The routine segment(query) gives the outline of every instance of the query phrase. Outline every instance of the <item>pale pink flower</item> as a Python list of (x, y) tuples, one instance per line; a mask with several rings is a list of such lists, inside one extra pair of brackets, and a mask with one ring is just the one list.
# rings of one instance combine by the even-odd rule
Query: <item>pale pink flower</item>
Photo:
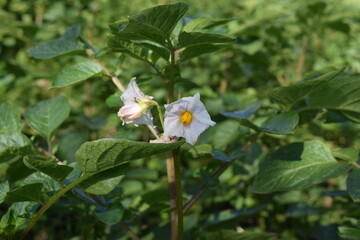
[(165, 111), (164, 132), (164, 136), (167, 137), (169, 136), (184, 137), (188, 143), (194, 145), (197, 140), (199, 135), (209, 127), (215, 125), (216, 123), (212, 121), (208, 113), (205, 108), (204, 104), (200, 100), (200, 94), (196, 93), (193, 97), (185, 97), (181, 99), (170, 104), (165, 105), (166, 113)]
[(136, 78), (132, 78), (127, 88), (120, 97), (124, 104), (125, 105), (119, 109), (118, 115), (122, 120), (124, 124), (133, 123), (137, 126), (138, 124), (142, 124), (149, 125), (153, 126), (153, 117), (149, 108), (154, 104), (153, 97), (145, 95), (139, 88), (136, 83)]

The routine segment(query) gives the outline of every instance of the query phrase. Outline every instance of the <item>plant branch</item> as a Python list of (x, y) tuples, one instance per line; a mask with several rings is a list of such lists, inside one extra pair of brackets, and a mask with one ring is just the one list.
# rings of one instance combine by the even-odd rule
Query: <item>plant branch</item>
[(293, 83), (295, 83), (299, 80), (304, 66), (307, 50), (308, 46), (308, 42), (307, 37), (304, 37), (301, 53), (298, 60), (296, 69), (295, 74), (293, 81)]
[[(203, 185), (192, 197), (192, 198), (185, 203), (183, 209), (183, 213), (186, 213), (199, 199), (205, 192), (208, 188), (208, 186), (207, 185)], [(217, 178), (221, 176), (221, 175), (228, 167), (234, 163), (236, 159), (233, 159), (232, 161), (224, 163), (216, 170), (212, 173), (211, 177), (213, 178)], [(249, 149), (253, 143), (257, 141), (257, 139), (261, 138), (264, 134), (265, 133), (261, 132), (253, 137), (254, 138), (249, 139), (245, 145), (241, 148), (241, 151), (245, 151)]]
[(30, 222), (28, 226), (24, 229), (19, 239), (22, 240), (32, 228), (38, 221), (47, 210), (62, 196), (67, 192), (77, 185), (91, 176), (93, 175), (83, 175), (83, 176), (79, 178), (73, 182), (68, 185), (64, 188), (59, 191), (49, 199), (49, 201), (43, 205), (36, 215)]

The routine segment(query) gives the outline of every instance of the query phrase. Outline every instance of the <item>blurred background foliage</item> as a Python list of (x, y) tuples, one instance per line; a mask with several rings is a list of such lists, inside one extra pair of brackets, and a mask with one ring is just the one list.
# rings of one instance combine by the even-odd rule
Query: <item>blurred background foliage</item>
[[(242, 109), (259, 100), (263, 102), (262, 108), (257, 114), (253, 122), (261, 122), (268, 111), (266, 105), (270, 105), (269, 90), (275, 87), (291, 85), (306, 77), (306, 73), (319, 71), (328, 68), (347, 66), (349, 70), (356, 74), (360, 73), (360, 2), (355, 0), (340, 1), (336, 0), (321, 1), (317, 0), (296, 1), (278, 0), (232, 0), (225, 1), (189, 1), (190, 7), (184, 22), (200, 17), (232, 20), (211, 31), (237, 37), (237, 43), (218, 53), (201, 56), (182, 65), (182, 77), (194, 83), (177, 84), (177, 88), (185, 97), (200, 90), (202, 99), (217, 125), (203, 134), (196, 147), (185, 146), (183, 153), (183, 181), (186, 199), (190, 197), (203, 182), (211, 188), (185, 217), (185, 228), (187, 239), (195, 239), (210, 230), (230, 229), (275, 232), (279, 239), (338, 239), (337, 226), (343, 224), (356, 225), (360, 214), (360, 208), (343, 192), (346, 188), (345, 176), (302, 190), (265, 195), (259, 195), (247, 193), (262, 159), (279, 146), (292, 142), (319, 138), (335, 148), (354, 146), (360, 149), (359, 126), (353, 123), (340, 121), (329, 123), (322, 119), (306, 121), (298, 127), (294, 135), (286, 136), (265, 135), (260, 142), (252, 145), (247, 155), (230, 168), (217, 180), (209, 177), (211, 171), (222, 163), (211, 156), (211, 150), (215, 148), (230, 152), (245, 143), (244, 138), (250, 130), (240, 127), (239, 122), (222, 116), (220, 112)], [(83, 142), (111, 136), (146, 141), (151, 137), (146, 128), (124, 127), (116, 114), (120, 105), (117, 90), (106, 76), (97, 76), (84, 84), (60, 89), (50, 89), (53, 76), (63, 67), (83, 60), (86, 56), (68, 56), (44, 61), (32, 58), (25, 50), (39, 42), (56, 38), (65, 32), (66, 28), (77, 23), (81, 25), (81, 34), (100, 50), (100, 59), (125, 86), (132, 77), (137, 76), (144, 92), (155, 97), (161, 103), (165, 103), (165, 92), (155, 72), (142, 62), (127, 56), (106, 50), (107, 42), (108, 24), (146, 8), (175, 1), (136, 0), (128, 1), (93, 0), (74, 1), (46, 0), (27, 1), (21, 0), (0, 0), (2, 25), (0, 29), (0, 103), (7, 102), (15, 106), (23, 113), (25, 108), (42, 100), (59, 95), (67, 95), (71, 106), (71, 115), (57, 133), (55, 151), (59, 158), (74, 162), (74, 153)], [(120, 201), (126, 210), (123, 218), (142, 239), (167, 239), (168, 197), (164, 156), (156, 156), (134, 162), (122, 184), (112, 193), (115, 201)], [(86, 197), (82, 196), (86, 200), (80, 203), (72, 198), (62, 200), (47, 213), (34, 229), (36, 239), (103, 239), (128, 239), (126, 226), (104, 224), (93, 218), (94, 208)], [(2, 163), (0, 167), (0, 180), (11, 179), (14, 183), (31, 173), (23, 165)], [(32, 140), (37, 141), (40, 146), (47, 144), (39, 137), (35, 136)], [(33, 130), (26, 126), (25, 132), (33, 136)], [(21, 177), (16, 169), (24, 169)], [(6, 209), (2, 206), (0, 212), (1, 216)]]

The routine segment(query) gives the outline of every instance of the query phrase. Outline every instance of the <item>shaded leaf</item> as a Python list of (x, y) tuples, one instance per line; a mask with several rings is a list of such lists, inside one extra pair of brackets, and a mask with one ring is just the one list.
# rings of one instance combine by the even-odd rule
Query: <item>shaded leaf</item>
[(98, 195), (102, 195), (110, 193), (122, 180), (125, 176), (124, 175), (129, 165), (130, 164), (126, 163), (119, 166), (103, 171), (92, 176), (87, 179), (80, 184), (81, 188), (82, 188), (87, 192)]
[(243, 118), (248, 119), (260, 108), (261, 104), (261, 102), (259, 101), (252, 104), (245, 108), (245, 109), (232, 112), (230, 112), (224, 111), (220, 113), (223, 115), (229, 117)]
[(332, 79), (344, 71), (344, 69), (340, 69), (342, 70), (333, 71), (322, 75), (314, 79), (299, 82), (295, 85), (282, 87), (278, 87), (273, 89), (270, 94), (270, 97), (275, 101), (286, 107), (288, 107), (294, 104), (305, 97), (317, 86), (321, 84), (325, 81)]
[(197, 18), (195, 19), (194, 19), (189, 22), (184, 26), (183, 31), (190, 32), (197, 30), (199, 30), (213, 27), (224, 24), (233, 20), (235, 19), (222, 19), (204, 18)]
[(66, 67), (61, 70), (54, 76), (53, 83), (53, 88), (62, 87), (73, 85), (81, 82), (87, 79), (97, 75), (102, 72), (102, 68), (97, 64), (93, 62), (89, 61), (85, 62), (82, 62), (71, 65)]
[(180, 55), (180, 61), (183, 62), (192, 58), (197, 57), (204, 54), (208, 54), (214, 52), (224, 49), (228, 47), (228, 45), (224, 45), (218, 44), (217, 45), (205, 43), (206, 44), (202, 44), (190, 46), (185, 49)]
[(30, 159), (30, 158), (26, 156), (23, 161), (26, 166), (41, 172), (51, 177), (60, 182), (62, 182), (73, 169), (73, 168), (70, 167), (65, 165), (59, 165), (54, 162), (47, 161), (41, 160)]
[(22, 128), (21, 116), (19, 111), (13, 106), (7, 103), (4, 103), (0, 104), (0, 134), (4, 133), (8, 134), (13, 133), (20, 133)]
[(42, 101), (37, 104), (26, 109), (25, 114), (24, 113), (25, 118), (29, 123), (31, 127), (37, 131), (44, 137), (49, 140), (53, 133), (70, 114), (70, 106), (67, 99), (62, 96), (58, 96), (58, 97)]
[(220, 231), (214, 232), (206, 234), (202, 239), (211, 240), (266, 240), (275, 239), (276, 234), (272, 233), (268, 233), (252, 232), (247, 231), (243, 232), (238, 232), (230, 230), (222, 230)]
[(98, 206), (95, 211), (95, 214), (98, 219), (103, 222), (107, 224), (112, 225), (117, 223), (121, 221), (122, 217), (123, 217), (124, 211), (123, 207), (120, 205), (115, 205), (108, 207), (104, 207)]
[(186, 47), (195, 45), (199, 44), (210, 43), (228, 43), (233, 42), (236, 40), (233, 38), (231, 38), (221, 34), (204, 33), (198, 32), (181, 32), (179, 36), (179, 47)]
[(267, 159), (260, 164), (260, 170), (255, 179), (255, 180), (250, 192), (259, 193), (269, 193), (279, 191), (286, 191), (305, 187), (322, 182), (328, 179), (333, 178), (348, 171), (351, 166), (347, 164), (342, 164), (336, 161), (332, 155), (330, 149), (324, 144), (318, 141), (314, 140), (310, 141), (293, 143), (280, 148)]
[(82, 170), (84, 174), (90, 174), (106, 170), (110, 168), (115, 167), (132, 160), (149, 156), (169, 151), (180, 146), (185, 142), (183, 140), (173, 143), (153, 143), (139, 142), (122, 139), (101, 139), (90, 142), (85, 142), (75, 154), (77, 162)]
[(356, 202), (360, 200), (360, 169), (355, 169), (354, 171), (350, 173), (348, 177), (346, 182), (347, 186), (347, 191), (353, 200), (354, 201)]
[(116, 51), (120, 52), (125, 53), (135, 58), (146, 62), (149, 58), (149, 50), (145, 47), (144, 47), (139, 44), (129, 41), (122, 40), (122, 38), (109, 34), (108, 37), (108, 47), (113, 50)]
[(77, 42), (71, 40), (61, 39), (53, 39), (55, 40), (51, 40), (43, 42), (42, 42), (32, 47), (27, 50), (28, 53), (35, 58), (42, 59), (47, 59), (59, 56), (76, 52), (84, 51), (84, 49), (82, 45)]
[(337, 77), (330, 79), (317, 87), (310, 93), (309, 98), (309, 103), (307, 107), (310, 109), (321, 109), (325, 108), (330, 110), (339, 112), (344, 116), (355, 122), (360, 122), (360, 77), (356, 76), (348, 76), (344, 77)]
[(241, 124), (257, 131), (261, 131), (270, 133), (275, 134), (293, 134), (295, 128), (298, 124), (299, 120), (299, 115), (295, 112), (291, 111), (289, 112), (281, 113), (270, 117), (264, 122), (263, 122), (261, 126), (258, 126), (251, 121), (245, 118), (237, 117), (243, 115), (243, 113), (241, 112), (222, 112), (223, 115), (228, 116), (235, 117), (239, 120)]
[(41, 203), (42, 187), (44, 186), (40, 183), (33, 183), (35, 184), (30, 184), (22, 186), (8, 192), (7, 193), (4, 201), (8, 203), (21, 202), (29, 201), (33, 201)]
[(360, 229), (356, 228), (341, 226), (340, 227), (339, 225), (338, 230), (340, 237), (345, 238), (343, 239), (360, 240)]

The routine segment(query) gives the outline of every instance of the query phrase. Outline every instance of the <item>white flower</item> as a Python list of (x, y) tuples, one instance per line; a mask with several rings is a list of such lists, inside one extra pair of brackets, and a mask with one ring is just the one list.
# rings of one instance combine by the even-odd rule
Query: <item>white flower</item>
[(166, 112), (165, 111), (164, 132), (164, 136), (167, 137), (169, 136), (184, 137), (188, 143), (194, 145), (199, 135), (210, 126), (214, 126), (216, 123), (212, 121), (208, 113), (205, 108), (204, 104), (200, 100), (200, 96), (198, 92), (192, 97), (185, 97), (179, 100), (165, 106)]
[(153, 97), (145, 95), (138, 87), (135, 81), (136, 78), (132, 78), (127, 88), (120, 97), (124, 104), (125, 105), (119, 109), (118, 115), (122, 120), (124, 124), (133, 123), (137, 126), (138, 124), (142, 124), (149, 125), (153, 126), (153, 118), (151, 113), (149, 109), (154, 104)]

